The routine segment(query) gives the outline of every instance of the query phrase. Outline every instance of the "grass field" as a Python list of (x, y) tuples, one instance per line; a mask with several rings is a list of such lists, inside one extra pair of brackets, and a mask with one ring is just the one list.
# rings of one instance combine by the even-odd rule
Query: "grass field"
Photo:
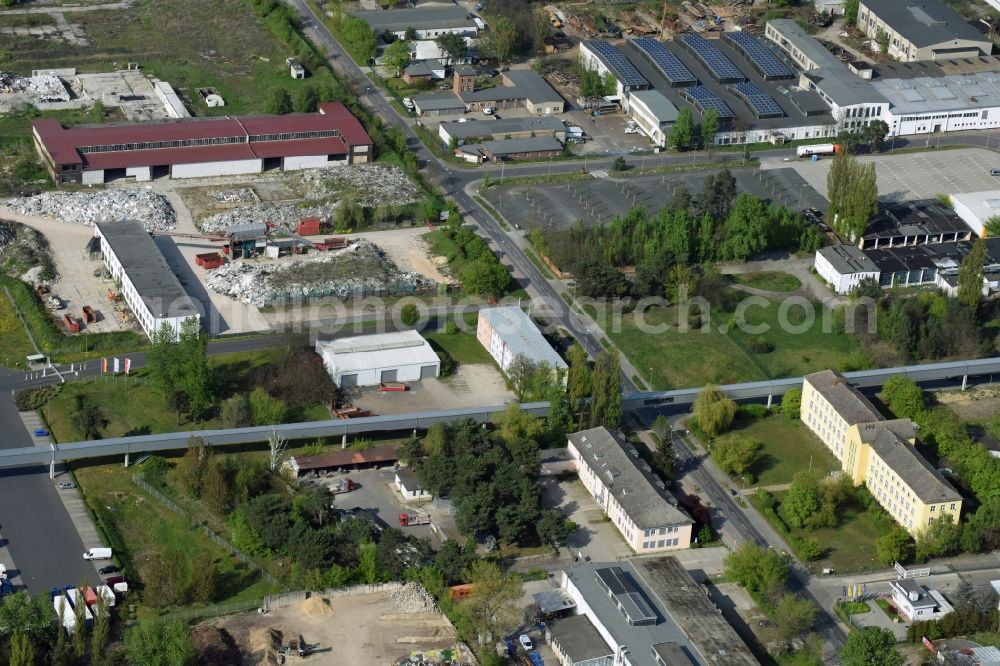
[(790, 420), (779, 414), (738, 422), (728, 433), (736, 433), (748, 436), (762, 443), (763, 447), (760, 458), (750, 470), (757, 486), (765, 486), (789, 483), (797, 472), (811, 468), (824, 473), (840, 469), (840, 465), (832, 454), (799, 420)]
[[(733, 315), (712, 310), (710, 325), (697, 329), (680, 330), (679, 325), (686, 321), (683, 310), (675, 306), (649, 309), (643, 314), (631, 313), (622, 315), (619, 327), (612, 316), (596, 313), (596, 321), (644, 377), (651, 376), (655, 390), (759, 380), (802, 375), (827, 368), (836, 368), (845, 357), (861, 346), (853, 336), (835, 332), (826, 323), (822, 304), (811, 304), (811, 311), (795, 306), (783, 310), (777, 301), (769, 300), (766, 307), (752, 305), (743, 313), (747, 327), (767, 328), (764, 333), (752, 334), (740, 329)], [(770, 353), (749, 352), (753, 340), (758, 339), (775, 347)], [(641, 331), (637, 323), (643, 320), (648, 332)], [(690, 311), (697, 313), (699, 309), (693, 306)]]
[[(142, 575), (144, 563), (152, 556), (158, 554), (180, 569), (189, 571), (195, 561), (206, 552), (211, 555), (216, 571), (219, 588), (216, 602), (234, 602), (255, 599), (277, 590), (238, 560), (232, 557), (199, 530), (193, 527), (181, 516), (170, 511), (143, 491), (130, 480), (131, 474), (138, 471), (133, 468), (127, 470), (119, 464), (85, 466), (77, 464), (72, 470), (88, 504), (93, 508), (98, 508), (120, 538), (125, 550), (117, 549), (116, 555), (127, 560)], [(156, 613), (140, 605), (139, 618)]]
[[(75, 67), (82, 72), (103, 71), (125, 67), (127, 62), (134, 61), (150, 74), (167, 81), (188, 101), (195, 115), (222, 115), (263, 111), (274, 89), (283, 87), (292, 91), (307, 85), (325, 85), (333, 83), (332, 74), (325, 68), (304, 80), (291, 80), (284, 59), (294, 54), (278, 41), (245, 0), (139, 0), (131, 8), (65, 14), (67, 21), (81, 25), (91, 45), (84, 47), (26, 37), (4, 36), (4, 47), (0, 53), (0, 68), (23, 74), (40, 67)], [(205, 86), (215, 87), (226, 101), (226, 107), (208, 109), (194, 89)]]
[(440, 331), (429, 333), (424, 333), (424, 337), (435, 347), (439, 347), (446, 352), (457, 362), (461, 364), (472, 364), (493, 363), (493, 359), (473, 334), (460, 332), (451, 334)]
[(733, 277), (737, 283), (751, 287), (768, 291), (781, 292), (793, 292), (801, 287), (801, 281), (795, 276), (790, 274), (778, 272), (764, 272), (735, 275)]
[[(63, 443), (82, 440), (83, 436), (72, 420), (76, 395), (86, 395), (99, 405), (107, 422), (102, 431), (103, 438), (223, 427), (223, 423), (214, 417), (201, 422), (193, 422), (182, 414), (180, 419), (167, 407), (163, 396), (148, 384), (148, 370), (139, 368), (128, 376), (110, 376), (100, 379), (67, 383), (62, 392), (45, 406), (42, 411), (56, 440)], [(208, 358), (218, 385), (216, 389), (218, 401), (238, 392), (249, 392), (253, 387), (248, 385), (252, 371), (274, 361), (279, 350), (272, 349), (256, 352), (251, 358), (244, 354), (224, 354)], [(317, 404), (302, 409), (292, 410), (285, 416), (288, 422), (323, 420), (330, 419), (326, 405)]]
[(0, 293), (0, 360), (3, 366), (8, 368), (25, 367), (25, 356), (35, 353), (25, 332), (23, 325), (17, 316), (11, 301), (7, 298), (6, 294)]

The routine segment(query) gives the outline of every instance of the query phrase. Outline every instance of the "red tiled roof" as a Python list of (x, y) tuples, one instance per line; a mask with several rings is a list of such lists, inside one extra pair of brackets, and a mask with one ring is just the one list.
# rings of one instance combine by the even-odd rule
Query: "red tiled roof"
[(397, 460), (397, 446), (388, 445), (359, 451), (350, 451), (346, 450), (318, 456), (295, 456), (294, 460), (300, 472), (316, 469), (320, 469), (386, 462), (393, 462)]
[(89, 168), (100, 169), (136, 166), (219, 161), (300, 155), (341, 154), (349, 151), (350, 145), (371, 145), (371, 140), (358, 120), (340, 103), (322, 103), (317, 114), (293, 114), (285, 116), (259, 116), (194, 119), (160, 123), (106, 125), (65, 128), (55, 119), (40, 119), (33, 122), (35, 132), (56, 164), (79, 164), (82, 160), (79, 148), (86, 146), (194, 139), (236, 137), (251, 135), (324, 130), (339, 130), (343, 138), (295, 139), (284, 141), (232, 144), (96, 153), (87, 153), (85, 159)]

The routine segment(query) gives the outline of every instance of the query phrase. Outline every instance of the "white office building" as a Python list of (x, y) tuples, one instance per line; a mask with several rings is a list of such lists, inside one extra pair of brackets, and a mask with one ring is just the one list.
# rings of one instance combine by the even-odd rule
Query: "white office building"
[(678, 117), (678, 108), (661, 93), (655, 90), (633, 91), (629, 96), (629, 114), (635, 121), (637, 126), (657, 147), (667, 147), (667, 140), (671, 128)]

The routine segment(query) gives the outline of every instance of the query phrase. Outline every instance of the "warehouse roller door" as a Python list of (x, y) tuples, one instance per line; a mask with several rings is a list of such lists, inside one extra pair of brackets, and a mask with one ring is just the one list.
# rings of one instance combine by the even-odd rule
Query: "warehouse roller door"
[(383, 383), (397, 382), (398, 372), (396, 368), (391, 370), (385, 370), (381, 371), (380, 377), (380, 381)]
[(357, 387), (358, 383), (358, 376), (355, 372), (355, 374), (347, 374), (341, 375), (339, 384), (341, 389), (347, 389)]
[(423, 379), (433, 378), (437, 376), (437, 366), (433, 365), (427, 365), (421, 367), (420, 372), (420, 378)]

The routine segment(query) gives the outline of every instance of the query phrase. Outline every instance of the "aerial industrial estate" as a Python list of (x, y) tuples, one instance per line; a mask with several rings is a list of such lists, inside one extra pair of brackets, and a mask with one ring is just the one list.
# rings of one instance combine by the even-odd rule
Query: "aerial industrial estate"
[(1000, 356), (1000, 59), (995, 1), (617, 2), (285, 0), (66, 1), (0, 1), (0, 413), (7, 434), (0, 449), (0, 662), (14, 664), (540, 664), (592, 666), (1000, 664)]

